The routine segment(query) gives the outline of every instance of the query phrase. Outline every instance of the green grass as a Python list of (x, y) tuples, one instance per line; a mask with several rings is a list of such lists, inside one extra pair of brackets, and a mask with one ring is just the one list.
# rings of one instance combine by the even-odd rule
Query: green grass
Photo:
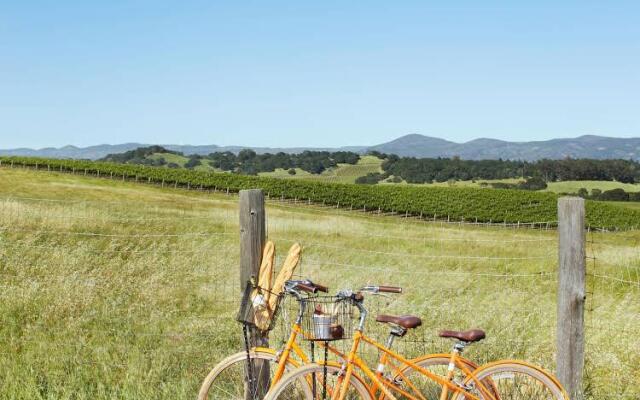
[(334, 175), (335, 177), (334, 182), (347, 183), (355, 183), (355, 180), (359, 177), (365, 176), (370, 173), (383, 173), (382, 167), (381, 167), (383, 160), (373, 156), (362, 156), (356, 165), (344, 164), (340, 164), (339, 168), (335, 170)]
[[(593, 189), (599, 189), (603, 191), (612, 189), (621, 188), (628, 192), (636, 192), (640, 191), (640, 184), (628, 184), (612, 181), (565, 181), (561, 182), (548, 182), (548, 188), (544, 191), (556, 193), (577, 193), (580, 188), (585, 188), (590, 191)], [(520, 178), (515, 178), (511, 179), (487, 180), (441, 182), (435, 182), (431, 184), (420, 184), (417, 186), (452, 187), (483, 187), (483, 184), (490, 186), (493, 183), (508, 183), (515, 184), (524, 180)]]
[(262, 172), (258, 173), (259, 176), (277, 178), (300, 179), (313, 179), (317, 176), (310, 173), (299, 168), (294, 168), (297, 174), (293, 175), (289, 174), (287, 169), (279, 168), (272, 172)]
[(360, 160), (354, 165), (348, 164), (338, 164), (338, 166), (324, 171), (320, 174), (312, 174), (306, 171), (296, 168), (296, 175), (290, 175), (286, 169), (278, 169), (273, 172), (267, 172), (259, 173), (259, 176), (278, 178), (301, 179), (323, 181), (334, 183), (355, 183), (356, 179), (369, 173), (383, 172), (381, 166), (382, 162), (379, 158), (372, 156), (362, 156)]
[[(185, 163), (189, 160), (189, 158), (181, 155), (170, 153), (154, 153), (146, 158), (157, 160), (155, 159), (164, 158), (167, 163), (174, 163), (180, 166), (180, 167), (184, 167)], [(202, 160), (201, 164), (193, 168), (193, 169), (197, 171), (210, 172), (214, 171), (217, 172), (221, 172), (209, 164), (209, 160)]]
[[(239, 260), (237, 198), (84, 176), (0, 168), (0, 395), (1, 399), (193, 399), (206, 372), (225, 356), (241, 349), (240, 328), (233, 320), (236, 308)], [(407, 354), (449, 351), (450, 342), (435, 338), (437, 329), (481, 327), (488, 331), (488, 339), (470, 347), (467, 356), (480, 362), (509, 357), (523, 358), (553, 370), (556, 293), (556, 232), (420, 222), (392, 217), (362, 216), (348, 211), (268, 203), (268, 236), (277, 243), (279, 265), (293, 240), (302, 242), (304, 255), (300, 273), (336, 289), (372, 283), (401, 285), (407, 290), (402, 296), (366, 302), (373, 312), (412, 313), (423, 317), (424, 326), (401, 342), (397, 349)], [(587, 345), (588, 379), (591, 399), (638, 399), (638, 389), (640, 288), (627, 283), (640, 281), (639, 231), (614, 234), (592, 234), (589, 255), (598, 257), (595, 266), (590, 262)], [(382, 340), (384, 331), (371, 321), (368, 330)], [(272, 335), (272, 343), (279, 344), (280, 333)], [(60, 201), (37, 201), (32, 198), (43, 198)], [(88, 232), (105, 236), (82, 236)]]
[[(375, 172), (382, 172), (381, 166), (382, 162), (379, 158), (372, 156), (362, 156), (356, 165), (346, 164), (338, 164), (338, 166), (327, 170), (320, 174), (313, 174), (296, 167), (296, 175), (289, 174), (287, 169), (277, 169), (272, 172), (264, 172), (257, 174), (260, 176), (278, 178), (297, 179), (301, 179), (323, 181), (338, 183), (355, 183), (356, 178)], [(156, 153), (147, 157), (153, 159), (164, 158), (169, 163), (175, 163), (182, 167), (188, 161), (188, 157), (178, 155), (169, 153)], [(201, 171), (212, 171), (221, 172), (208, 164), (209, 160), (202, 160), (202, 164), (194, 168), (194, 170)]]
[[(383, 172), (381, 165), (383, 161), (373, 156), (362, 156), (356, 165), (340, 164), (336, 167), (327, 170), (320, 174), (311, 174), (296, 167), (296, 174), (291, 176), (286, 169), (277, 169), (276, 171), (259, 173), (259, 176), (293, 179), (301, 179), (323, 181), (338, 183), (355, 183), (356, 179), (369, 173)], [(640, 192), (640, 184), (628, 184), (612, 181), (564, 181), (562, 182), (549, 182), (546, 191), (556, 193), (576, 193), (581, 188), (585, 188), (590, 191), (594, 189), (607, 190), (621, 188), (628, 192)], [(493, 183), (518, 183), (524, 179), (518, 178), (513, 179), (479, 180), (436, 182), (429, 184), (416, 184), (416, 186), (449, 187), (485, 187)], [(168, 163), (172, 162), (184, 167), (188, 157), (167, 153), (157, 153), (147, 157), (153, 159), (163, 157)], [(205, 171), (216, 171), (209, 165), (207, 160), (203, 160), (203, 165), (197, 166), (194, 170)], [(394, 183), (385, 181), (380, 184), (406, 184), (406, 182)]]
[(609, 201), (604, 202), (618, 207), (620, 207), (627, 208), (636, 210), (640, 210), (640, 202), (627, 202)]
[(186, 162), (188, 161), (188, 157), (183, 156), (171, 153), (155, 153), (146, 157), (153, 160), (161, 159), (159, 158), (163, 158), (165, 159), (167, 163), (174, 163), (180, 166), (181, 167), (183, 167)]
[[(131, 179), (178, 187), (224, 190), (228, 193), (258, 187), (264, 190), (268, 197), (303, 200), (352, 209), (363, 209), (402, 213), (413, 216), (432, 216), (460, 221), (471, 220), (486, 222), (528, 223), (555, 220), (557, 214), (556, 207), (557, 195), (548, 193), (517, 190), (495, 190), (466, 187), (423, 187), (415, 185), (394, 186), (386, 185), (361, 185), (302, 180), (293, 180), (222, 173), (214, 173), (181, 169), (171, 169), (146, 166), (77, 160), (65, 160), (22, 157), (0, 157), (5, 166), (26, 166), (30, 168), (52, 170), (87, 175), (93, 175), (118, 179)], [(586, 206), (588, 211), (586, 219), (589, 226), (619, 230), (637, 227), (640, 216), (639, 211), (588, 200)]]
[(562, 182), (552, 182), (548, 183), (548, 188), (545, 190), (557, 193), (577, 193), (580, 188), (585, 188), (590, 191), (594, 189), (599, 189), (603, 191), (621, 188), (628, 192), (636, 192), (640, 191), (640, 184), (628, 184), (612, 181), (566, 181)]
[(472, 188), (491, 187), (490, 184), (493, 183), (509, 183), (514, 184), (518, 183), (523, 180), (519, 178), (514, 178), (512, 179), (481, 180), (452, 181), (440, 182), (435, 182), (428, 184), (412, 184), (418, 186), (446, 187), (467, 187)]

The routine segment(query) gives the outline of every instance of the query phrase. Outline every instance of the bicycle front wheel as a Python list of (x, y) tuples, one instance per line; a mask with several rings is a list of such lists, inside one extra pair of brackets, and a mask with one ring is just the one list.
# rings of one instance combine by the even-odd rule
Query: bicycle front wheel
[[(344, 378), (341, 368), (336, 365), (309, 364), (305, 366), (298, 368), (286, 375), (277, 383), (263, 400), (330, 400), (342, 384)], [(352, 376), (344, 400), (372, 400), (366, 387), (356, 376)]]
[[(243, 400), (250, 399), (262, 400), (263, 395), (267, 392), (278, 365), (277, 357), (274, 353), (262, 350), (252, 350), (249, 355), (252, 361), (252, 377), (255, 383), (250, 385), (249, 380), (247, 356), (246, 352), (241, 352), (231, 355), (214, 367), (204, 380), (199, 391), (197, 400)], [(287, 360), (286, 371), (293, 369), (293, 365)]]
[[(490, 382), (494, 387), (488, 388), (489, 396), (484, 392), (474, 380), (472, 376), (467, 377), (462, 386), (468, 387), (468, 392), (484, 400), (569, 400), (568, 395), (554, 377), (542, 369), (519, 361), (499, 361), (479, 367), (474, 373), (477, 381), (484, 382)], [(456, 393), (451, 400), (465, 400), (465, 393)]]

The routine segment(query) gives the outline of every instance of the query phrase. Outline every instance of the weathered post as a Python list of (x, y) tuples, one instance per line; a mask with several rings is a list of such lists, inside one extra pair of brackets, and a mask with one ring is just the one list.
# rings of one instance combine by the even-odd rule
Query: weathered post
[(252, 276), (257, 277), (259, 272), (262, 254), (262, 250), (264, 246), (266, 233), (265, 222), (264, 196), (262, 191), (254, 189), (252, 190), (240, 190), (240, 197), (240, 278), (241, 290), (244, 290), (246, 283), (250, 280)]
[[(262, 254), (266, 238), (265, 211), (264, 195), (261, 189), (240, 190), (239, 220), (240, 224), (240, 284), (241, 294), (245, 289), (248, 281), (252, 278), (258, 279)], [(251, 377), (256, 380), (256, 385), (248, 385), (257, 389), (257, 393), (251, 393), (247, 391), (245, 398), (251, 400), (264, 397), (270, 385), (269, 379), (270, 375), (268, 365), (261, 365), (262, 361), (253, 361), (251, 370), (256, 373)], [(251, 346), (268, 346), (268, 338), (255, 331), (251, 331), (249, 338)]]
[(563, 197), (558, 200), (559, 263), (558, 293), (557, 306), (557, 376), (570, 396), (571, 400), (583, 400), (583, 387), (582, 383), (584, 363), (584, 319), (586, 262), (585, 249), (585, 210), (584, 199), (577, 197)]

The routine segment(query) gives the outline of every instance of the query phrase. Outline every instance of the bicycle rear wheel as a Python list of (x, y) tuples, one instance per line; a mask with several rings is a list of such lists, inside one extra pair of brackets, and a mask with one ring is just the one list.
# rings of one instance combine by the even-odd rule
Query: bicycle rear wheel
[[(435, 381), (431, 379), (409, 366), (404, 366), (399, 373), (393, 375), (393, 382), (402, 389), (410, 393), (416, 390), (428, 399), (439, 399), (442, 392), (442, 386)], [(451, 356), (447, 354), (434, 354), (413, 360), (415, 364), (445, 379), (447, 374)], [(474, 371), (478, 366), (471, 361), (461, 357), (459, 359), (469, 371)], [(457, 368), (455, 370), (454, 381), (462, 381), (466, 376), (462, 371)], [(379, 399), (387, 398), (382, 394)], [(490, 381), (486, 384), (491, 387)], [(399, 399), (405, 398), (399, 395)]]
[[(335, 392), (340, 386), (343, 381), (343, 376), (340, 366), (329, 365), (325, 366), (320, 364), (310, 364), (294, 370), (282, 378), (273, 388), (263, 400), (329, 400)], [(356, 377), (352, 375), (345, 400), (372, 400), (364, 384)]]
[[(537, 367), (516, 361), (501, 361), (485, 365), (477, 369), (474, 374), (479, 381), (484, 382), (490, 381), (494, 387), (489, 391), (495, 390), (497, 395), (485, 395), (470, 375), (462, 384), (467, 387), (469, 392), (484, 400), (518, 400), (570, 400), (565, 391), (552, 375)], [(464, 400), (466, 396), (462, 393), (456, 393), (451, 400)]]

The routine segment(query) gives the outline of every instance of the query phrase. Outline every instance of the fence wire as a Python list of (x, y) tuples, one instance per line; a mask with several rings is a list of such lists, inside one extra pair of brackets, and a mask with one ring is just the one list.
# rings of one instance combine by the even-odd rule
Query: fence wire
[[(0, 302), (4, 304), (0, 326), (0, 366), (15, 363), (17, 371), (37, 368), (45, 373), (51, 370), (97, 368), (106, 383), (116, 383), (123, 372), (173, 370), (172, 380), (186, 379), (194, 386), (218, 360), (241, 348), (241, 331), (234, 319), (240, 301), (238, 221), (235, 198), (215, 197), (211, 200), (141, 202), (82, 200), (68, 202), (63, 199), (9, 196), (0, 199)], [(330, 286), (332, 291), (372, 284), (398, 285), (406, 289), (402, 295), (366, 298), (371, 313), (366, 333), (383, 342), (389, 328), (374, 321), (376, 313), (420, 315), (424, 324), (396, 343), (396, 350), (409, 357), (449, 351), (451, 343), (436, 336), (439, 329), (485, 328), (487, 339), (470, 347), (467, 356), (479, 363), (504, 358), (521, 358), (554, 370), (557, 274), (557, 236), (552, 221), (533, 224), (489, 224), (409, 218), (364, 211), (355, 215), (326, 207), (270, 199), (268, 203), (268, 236), (277, 246), (276, 266), (281, 266), (290, 244), (300, 242), (305, 250), (297, 275)], [(590, 231), (589, 236), (587, 339), (587, 377), (589, 397), (599, 399), (614, 391), (617, 398), (638, 398), (636, 384), (640, 378), (632, 367), (639, 364), (640, 347), (632, 333), (639, 331), (640, 266), (636, 252), (640, 237), (632, 232), (614, 233)], [(288, 333), (298, 304), (288, 301), (269, 340), (272, 346), (281, 346)], [(151, 372), (144, 380), (156, 384), (164, 378)], [(363, 350), (362, 356), (373, 362), (378, 352)]]
[(587, 236), (587, 295), (585, 319), (585, 388), (587, 397), (595, 399), (640, 399), (640, 389), (637, 384), (640, 380), (640, 373), (637, 367), (640, 363), (640, 288), (640, 255), (637, 251), (640, 240), (640, 234), (632, 232), (612, 233), (588, 229)]

